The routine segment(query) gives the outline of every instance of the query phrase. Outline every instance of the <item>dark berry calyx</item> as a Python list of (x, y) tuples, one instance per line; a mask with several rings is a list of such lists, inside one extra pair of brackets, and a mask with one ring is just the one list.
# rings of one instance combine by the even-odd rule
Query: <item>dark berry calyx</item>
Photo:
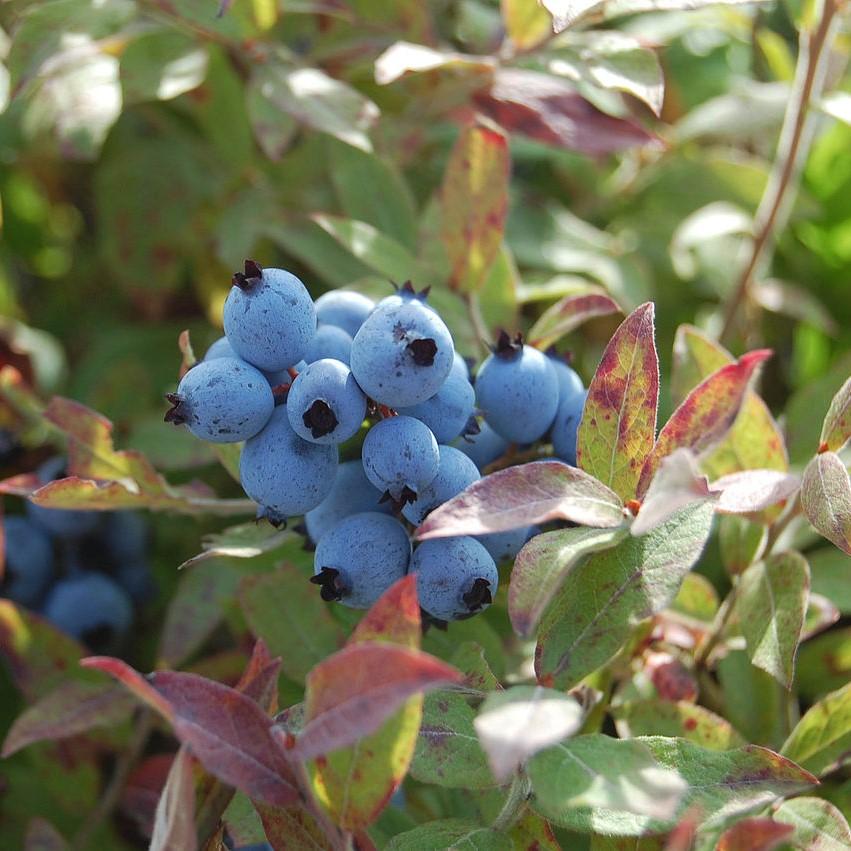
[(232, 284), (238, 287), (244, 291), (248, 291), (257, 285), (262, 281), (262, 276), (263, 270), (261, 265), (253, 260), (247, 259), (244, 263), (244, 272), (235, 272), (232, 278)]
[(287, 522), (286, 516), (271, 508), (259, 506), (255, 518), (258, 523), (264, 519), (276, 528), (286, 528)]
[(397, 294), (403, 298), (414, 298), (421, 301), (426, 301), (432, 287), (428, 286), (418, 292), (415, 290), (412, 281), (408, 280), (400, 287), (394, 284), (397, 290)]
[(406, 345), (406, 350), (411, 354), (415, 364), (419, 366), (432, 366), (437, 352), (437, 345), (434, 339), (430, 338), (425, 338), (412, 341)]
[(437, 618), (420, 607), (420, 612), (422, 633), (425, 635), (431, 627), (446, 632), (448, 628), (448, 621)]
[(181, 425), (185, 423), (189, 420), (189, 411), (184, 397), (176, 393), (170, 393), (165, 395), (166, 400), (173, 406), (164, 414), (164, 421), (176, 425)]
[(481, 433), (481, 427), (475, 415), (471, 415), (464, 427), (461, 433), (461, 437), (467, 438)]
[(312, 583), (320, 586), (320, 596), (325, 602), (338, 601), (348, 592), (338, 569), (327, 567), (322, 567), (320, 573), (311, 577), (309, 581)]
[(555, 345), (551, 345), (545, 350), (545, 354), (552, 359), (563, 363), (569, 366), (573, 363), (573, 354), (572, 350), (565, 351), (564, 353), (559, 353)]
[(401, 511), (403, 507), (407, 504), (415, 502), (418, 494), (407, 486), (403, 486), (398, 499), (393, 497), (389, 490), (385, 490), (380, 499), (379, 504), (390, 502), (393, 508), (397, 513)]
[(490, 582), (483, 578), (476, 578), (470, 590), (461, 597), (471, 613), (475, 612), (492, 603), (492, 595), (490, 589)]
[(496, 344), (492, 349), (495, 356), (507, 360), (511, 360), (522, 351), (523, 345), (523, 339), (522, 334), (518, 331), (513, 340), (505, 330), (500, 330), (499, 336)]
[(318, 438), (332, 433), (338, 424), (337, 418), (330, 406), (323, 400), (317, 398), (304, 413), (302, 418), (305, 426), (310, 429), (313, 437)]

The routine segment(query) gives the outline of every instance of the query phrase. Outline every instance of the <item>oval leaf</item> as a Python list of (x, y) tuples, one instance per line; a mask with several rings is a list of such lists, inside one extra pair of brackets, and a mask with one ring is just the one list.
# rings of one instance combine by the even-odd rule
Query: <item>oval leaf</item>
[(611, 708), (618, 732), (622, 738), (652, 735), (657, 735), (687, 739), (709, 750), (726, 750), (739, 747), (746, 743), (727, 720), (699, 705), (685, 701), (675, 701), (656, 699), (629, 701)]
[(851, 829), (842, 813), (828, 801), (812, 797), (800, 797), (782, 803), (773, 815), (776, 821), (792, 825), (795, 829), (792, 838), (795, 847), (809, 851), (843, 851), (851, 846)]
[(783, 754), (815, 774), (824, 774), (851, 758), (851, 684), (827, 695), (809, 709), (794, 728), (782, 749)]
[(474, 822), (458, 819), (448, 819), (439, 821), (434, 821), (397, 835), (385, 847), (385, 851), (434, 851), (438, 849), (463, 849), (465, 851), (513, 851), (515, 843), (504, 833), (479, 825)]
[(603, 291), (589, 286), (592, 292), (568, 295), (550, 307), (542, 314), (529, 331), (528, 338), (530, 344), (542, 350), (546, 349), (591, 318), (621, 312), (616, 302)]
[(764, 818), (752, 818), (742, 820), (724, 832), (717, 843), (717, 851), (771, 851), (783, 843), (794, 830), (793, 826), (778, 823), (770, 819)]
[(801, 502), (805, 513), (810, 522), (817, 531), (845, 552), (851, 555), (851, 481), (847, 470), (839, 456), (832, 452), (826, 452), (816, 456), (806, 467), (803, 477), (801, 491)]
[(833, 398), (826, 416), (824, 420), (820, 439), (822, 451), (827, 450), (837, 452), (842, 449), (851, 438), (851, 378), (849, 378)]

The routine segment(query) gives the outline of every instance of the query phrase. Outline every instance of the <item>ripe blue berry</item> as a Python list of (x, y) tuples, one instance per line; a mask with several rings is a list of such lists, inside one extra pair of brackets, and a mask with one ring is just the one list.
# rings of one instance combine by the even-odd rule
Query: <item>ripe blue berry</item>
[(510, 446), (509, 442), (496, 433), (487, 422), (481, 422), (479, 433), (466, 435), (456, 443), (457, 448), (474, 461), (480, 471), (505, 453)]
[(536, 531), (536, 527), (529, 526), (516, 529), (474, 536), (483, 545), (494, 560), (496, 564), (515, 558), (525, 543)]
[(288, 394), (286, 407), (290, 423), (297, 434), (305, 440), (320, 444), (340, 444), (357, 433), (366, 415), (366, 398), (346, 365), (339, 361), (330, 358), (316, 361), (308, 365), (294, 380)]
[(204, 356), (203, 360), (207, 361), (223, 357), (240, 358), (230, 344), (226, 336), (222, 336), (211, 344)]
[(467, 428), (474, 413), (475, 401), (475, 393), (472, 386), (468, 380), (453, 370), (435, 395), (417, 405), (398, 409), (399, 413), (414, 417), (424, 423), (432, 432), (438, 443), (448, 443), (456, 438)]
[[(28, 501), (25, 506), (29, 518), (52, 536), (74, 540), (81, 538), (93, 531), (99, 525), (102, 516), (100, 512), (57, 509), (46, 508)], [(36, 471), (40, 484), (45, 484), (66, 476), (66, 460), (60, 456), (54, 456), (43, 463)]]
[(402, 510), (403, 515), (414, 525), (419, 525), (432, 510), (458, 494), (480, 477), (479, 472), (473, 461), (459, 450), (451, 446), (439, 445), (440, 458), (438, 472), (433, 481), (426, 487), (420, 491), (416, 500), (404, 506)]
[(415, 405), (428, 399), (438, 391), (452, 368), (454, 353), (453, 341), (449, 330), (437, 314), (417, 297), (392, 296), (382, 301), (364, 322), (354, 338), (351, 353), (351, 367), (356, 379), (366, 394), (379, 403), (395, 408)]
[(101, 650), (114, 647), (117, 642), (130, 628), (133, 618), (132, 604), (128, 596), (113, 580), (100, 573), (88, 573), (60, 580), (52, 589), (44, 606), (44, 616), (60, 629), (80, 640), (92, 650)]
[(184, 424), (196, 437), (217, 443), (239, 442), (257, 434), (267, 423), (274, 407), (274, 399), (269, 383), (260, 371), (242, 360), (222, 357), (196, 364), (181, 379), (176, 392), (167, 396), (173, 407), (166, 413), (165, 420), (176, 425)]
[(463, 377), (465, 380), (470, 381), (470, 370), (464, 358), (459, 352), (454, 351), (453, 362), (451, 373), (460, 378)]
[(0, 590), (0, 595), (30, 608), (35, 607), (49, 586), (54, 572), (54, 558), (51, 543), (46, 533), (28, 518), (21, 516), (7, 516), (2, 523), (5, 534), (5, 569)]
[(240, 460), (240, 478), (245, 493), (259, 505), (258, 517), (265, 517), (274, 524), (281, 524), (289, 516), (300, 515), (318, 506), (330, 491), (334, 481), (338, 459), (337, 447), (304, 441), (292, 428), (284, 405), (275, 409), (266, 427), (245, 443)]
[(304, 355), (304, 359), (308, 364), (324, 358), (332, 358), (338, 360), (347, 365), (350, 361), (352, 338), (347, 332), (337, 326), (320, 324)]
[(588, 391), (583, 389), (561, 400), (551, 430), (551, 438), (554, 450), (558, 458), (573, 466), (576, 464), (577, 433)]
[(360, 327), (375, 307), (375, 303), (369, 298), (357, 292), (342, 290), (332, 290), (321, 295), (316, 301), (315, 305), (317, 320), (320, 323), (336, 326), (347, 332), (353, 338)]
[(503, 331), (494, 353), (483, 362), (476, 379), (476, 393), (478, 405), (482, 409), (486, 422), (504, 439), (521, 444), (532, 443), (546, 433), (553, 421), (558, 404), (558, 380), (551, 359), (536, 349), (525, 345), (518, 339), (513, 343)]
[(311, 297), (304, 285), (297, 277), (281, 269), (263, 269), (253, 261), (245, 261), (245, 273), (236, 273), (233, 278), (233, 285), (225, 303), (223, 315), (225, 333), (231, 345), (240, 357), (262, 370), (275, 371), (291, 367), (302, 358), (316, 330), (316, 313)]
[(140, 513), (133, 511), (115, 511), (106, 516), (101, 537), (101, 543), (110, 559), (116, 563), (137, 561), (146, 557), (147, 549), (148, 530), (146, 521)]
[(306, 513), (304, 519), (309, 537), (316, 545), (326, 532), (344, 518), (356, 513), (369, 512), (390, 513), (392, 508), (389, 502), (380, 503), (382, 493), (367, 479), (361, 460), (357, 459), (339, 464), (331, 491), (317, 507)]
[(417, 575), (417, 592), (421, 608), (433, 617), (443, 621), (464, 619), (488, 607), (496, 593), (498, 582), (498, 572), (493, 559), (483, 545), (472, 537), (451, 537), (428, 540), (419, 545), (411, 557), (410, 570)]
[(388, 493), (395, 502), (405, 502), (416, 498), (432, 481), (438, 473), (440, 456), (437, 442), (428, 427), (418, 420), (408, 416), (395, 416), (380, 421), (369, 430), (363, 443), (362, 452), (363, 467), (370, 482), (383, 493)]
[(555, 368), (559, 391), (559, 400), (566, 398), (584, 390), (584, 386), (581, 378), (563, 359), (550, 353), (548, 356), (554, 368)]
[(337, 600), (351, 608), (369, 608), (392, 585), (406, 574), (410, 558), (410, 543), (404, 527), (394, 518), (383, 514), (367, 512), (352, 515), (342, 520), (322, 537), (316, 548), (314, 562), (314, 576), (311, 581), (321, 586), (323, 600)]

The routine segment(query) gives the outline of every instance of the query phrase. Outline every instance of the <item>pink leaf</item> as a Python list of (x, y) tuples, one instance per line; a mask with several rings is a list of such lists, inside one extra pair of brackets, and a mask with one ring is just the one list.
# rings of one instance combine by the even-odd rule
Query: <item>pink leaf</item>
[(151, 685), (150, 681), (120, 659), (102, 656), (85, 657), (80, 661), (81, 667), (99, 670), (108, 674), (116, 679), (138, 698), (164, 716), (169, 722), (173, 723), (175, 719), (173, 708), (169, 702)]
[(616, 302), (601, 290), (568, 295), (547, 309), (534, 324), (528, 335), (530, 344), (540, 349), (545, 349), (591, 318), (620, 312), (620, 308)]
[(192, 758), (185, 744), (180, 749), (173, 761), (156, 809), (152, 836), (148, 851), (197, 851), (197, 837), (194, 818), (195, 812), (195, 785), (192, 767)]
[(236, 686), (236, 690), (248, 696), (271, 714), (275, 713), (277, 706), (278, 682), (281, 666), (281, 658), (272, 658), (264, 639), (258, 639), (255, 643), (249, 663)]
[(717, 511), (729, 514), (745, 514), (756, 513), (791, 497), (800, 486), (800, 478), (796, 475), (774, 470), (748, 470), (723, 476), (712, 483), (711, 487), (713, 491), (720, 493)]

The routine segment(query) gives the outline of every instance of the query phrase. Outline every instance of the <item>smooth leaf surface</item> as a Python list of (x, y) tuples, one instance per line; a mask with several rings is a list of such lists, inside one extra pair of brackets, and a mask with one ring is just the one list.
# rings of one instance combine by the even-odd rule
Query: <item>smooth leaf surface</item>
[(533, 635), (548, 605), (557, 594), (566, 578), (578, 563), (588, 555), (613, 547), (628, 533), (622, 529), (610, 530), (578, 527), (547, 532), (535, 536), (525, 544), (516, 557), (512, 571), (508, 594), (508, 607), (512, 625), (518, 634), (525, 637)]
[(825, 450), (839, 452), (851, 438), (851, 378), (849, 378), (833, 398), (823, 423), (820, 441), (821, 447)]
[(832, 452), (825, 452), (814, 457), (804, 471), (801, 489), (801, 503), (808, 520), (818, 532), (846, 553), (851, 554), (851, 481), (847, 470), (839, 456)]
[(614, 492), (587, 473), (557, 461), (542, 461), (508, 468), (493, 473), (475, 482), (466, 489), (431, 512), (415, 533), (419, 539), (465, 535), (475, 535), (512, 529), (559, 519), (589, 526), (613, 528), (623, 524), (622, 504)]
[(515, 846), (511, 839), (503, 833), (463, 819), (448, 819), (435, 821), (397, 835), (385, 847), (386, 851), (435, 851), (435, 849), (457, 849), (467, 851), (514, 851)]
[(184, 744), (178, 751), (171, 765), (168, 776), (157, 805), (149, 851), (173, 851), (178, 848), (187, 851), (197, 851), (197, 836), (195, 824), (195, 785), (192, 767), (193, 760), (188, 749)]
[(533, 48), (550, 36), (552, 32), (552, 23), (551, 18), (537, 0), (501, 0), (501, 11), (506, 33), (516, 50), (523, 51)]
[(573, 569), (543, 620), (539, 632), (535, 660), (536, 671), (540, 682), (566, 688), (610, 660), (640, 621), (663, 610), (672, 602), (684, 577), (698, 559), (709, 535), (712, 519), (712, 507), (707, 504), (684, 508), (670, 520), (644, 536), (626, 538), (614, 548), (593, 555)]
[(589, 285), (586, 293), (568, 295), (546, 309), (536, 321), (528, 333), (529, 343), (543, 351), (591, 318), (613, 314), (622, 311), (617, 303), (600, 288)]
[(826, 773), (851, 757), (851, 684), (827, 695), (810, 708), (798, 722), (782, 749), (783, 754), (814, 774), (820, 775)]
[(275, 549), (284, 543), (296, 537), (296, 533), (285, 529), (277, 529), (268, 524), (260, 525), (255, 522), (249, 522), (228, 528), (221, 532), (207, 535), (202, 539), (202, 552), (183, 562), (178, 569), (185, 569), (212, 558), (252, 558)]
[(625, 501), (635, 496), (643, 465), (654, 444), (659, 390), (659, 368), (655, 340), (654, 307), (650, 302), (639, 307), (624, 320), (609, 342), (588, 388), (588, 394), (577, 436), (577, 466), (611, 488)]
[(629, 700), (612, 708), (619, 735), (625, 738), (654, 735), (686, 739), (709, 750), (727, 750), (747, 744), (727, 720), (702, 706), (685, 701), (672, 701), (656, 699)]
[(803, 626), (810, 584), (809, 567), (805, 559), (797, 552), (790, 551), (770, 556), (748, 568), (741, 576), (735, 609), (752, 663), (770, 674), (788, 689), (793, 682), (796, 653)]
[(286, 809), (273, 807), (260, 803), (254, 803), (261, 820), (266, 839), (275, 851), (333, 851), (334, 846), (314, 818), (304, 808), (292, 808)]
[(842, 813), (831, 803), (822, 799), (804, 796), (783, 802), (772, 815), (777, 822), (793, 825), (794, 829), (792, 839), (795, 848), (801, 848), (807, 851), (843, 851), (851, 846), (851, 829)]
[(717, 845), (717, 851), (771, 851), (784, 843), (793, 831), (791, 826), (779, 823), (767, 818), (744, 819), (725, 831), (721, 836)]

